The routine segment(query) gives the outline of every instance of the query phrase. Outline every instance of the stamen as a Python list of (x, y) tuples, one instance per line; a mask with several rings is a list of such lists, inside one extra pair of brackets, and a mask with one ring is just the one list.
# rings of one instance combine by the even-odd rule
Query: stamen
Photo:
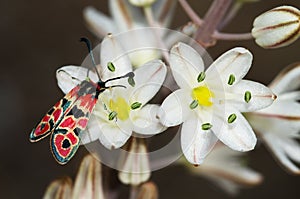
[(195, 109), (198, 105), (198, 100), (193, 100), (190, 105), (190, 107), (189, 105), (190, 109)]
[(133, 110), (137, 109), (141, 107), (142, 103), (138, 102), (135, 102), (131, 104), (131, 109)]
[(116, 118), (117, 114), (117, 112), (113, 111), (111, 113), (110, 111), (108, 118), (110, 121)]
[(246, 91), (244, 95), (244, 99), (246, 102), (247, 104), (251, 99), (251, 92), (250, 91)]
[(234, 122), (235, 121), (237, 117), (236, 114), (233, 114), (229, 115), (228, 119), (228, 123), (230, 123), (230, 124)]
[(130, 84), (133, 88), (135, 85), (135, 79), (134, 81), (133, 77), (129, 77), (128, 80), (129, 86)]
[(108, 62), (107, 64), (107, 68), (112, 72), (116, 71), (115, 70), (115, 67), (113, 63), (112, 62)]
[(197, 79), (198, 83), (202, 82), (205, 78), (206, 77), (205, 72), (201, 72), (198, 76)]
[(202, 130), (208, 130), (212, 128), (212, 124), (208, 123), (204, 123), (203, 125), (202, 123)]
[(228, 85), (233, 85), (233, 84), (235, 81), (235, 77), (232, 73), (229, 77), (228, 81)]

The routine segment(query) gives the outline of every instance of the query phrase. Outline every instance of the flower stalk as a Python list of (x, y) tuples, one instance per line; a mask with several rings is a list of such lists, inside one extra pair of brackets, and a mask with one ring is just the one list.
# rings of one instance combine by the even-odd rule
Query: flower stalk
[(216, 41), (212, 36), (217, 29), (218, 26), (222, 20), (225, 15), (231, 4), (232, 0), (215, 0), (212, 4), (205, 16), (203, 20), (203, 24), (199, 28), (196, 33), (194, 37), (203, 47), (208, 47), (213, 46), (216, 42)]

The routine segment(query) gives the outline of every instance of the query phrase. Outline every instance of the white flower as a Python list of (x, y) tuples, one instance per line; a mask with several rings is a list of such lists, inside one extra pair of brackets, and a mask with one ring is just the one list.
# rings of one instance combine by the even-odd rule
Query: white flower
[[(85, 8), (83, 15), (91, 31), (97, 36), (101, 38), (110, 33), (117, 33), (126, 32), (132, 30), (137, 30), (122, 36), (121, 42), (126, 52), (130, 52), (129, 55), (133, 65), (137, 67), (149, 61), (160, 57), (160, 52), (154, 49), (159, 47), (156, 36), (153, 30), (145, 29), (143, 30), (144, 27), (148, 27), (150, 26), (147, 21), (140, 8), (133, 6), (126, 0), (114, 0), (108, 2), (110, 13), (113, 17), (109, 17), (92, 7)], [(177, 1), (171, 0), (159, 0), (152, 5), (153, 15), (154, 18), (160, 27), (168, 27)]]
[(250, 52), (243, 48), (235, 48), (225, 53), (216, 60), (208, 69), (204, 74), (204, 66), (203, 62), (199, 54), (191, 47), (180, 42), (171, 49), (170, 60), (170, 64), (173, 76), (180, 88), (168, 96), (162, 104), (158, 116), (163, 124), (167, 126), (173, 126), (178, 125), (183, 122), (181, 133), (181, 147), (186, 158), (193, 164), (201, 164), (203, 160), (216, 143), (218, 139), (231, 148), (240, 151), (248, 151), (253, 149), (256, 143), (256, 137), (249, 124), (240, 112), (253, 111), (263, 108), (271, 104), (275, 97), (269, 89), (261, 84), (246, 80), (242, 80), (250, 68), (252, 60), (252, 56)]
[(256, 185), (262, 182), (263, 178), (261, 174), (247, 167), (245, 163), (244, 157), (242, 157), (243, 153), (232, 150), (224, 145), (219, 144), (215, 147), (207, 157), (205, 161), (201, 166), (197, 167), (193, 166), (190, 164), (186, 164), (186, 161), (180, 160), (180, 163), (182, 163), (193, 173), (200, 176), (207, 178), (215, 183), (222, 188), (227, 192), (234, 195), (238, 193), (239, 189), (243, 187), (248, 187)]
[(256, 43), (260, 46), (264, 48), (277, 48), (289, 45), (290, 44), (299, 38), (300, 34), (300, 12), (297, 8), (290, 6), (280, 6), (266, 12), (258, 16), (255, 20), (253, 24), (252, 34), (255, 39)]
[(268, 148), (274, 155), (274, 156), (285, 169), (296, 174), (300, 174), (300, 167), (295, 163), (300, 163), (300, 146), (297, 141), (300, 137), (299, 130), (300, 132), (300, 106), (299, 102), (300, 98), (300, 62), (283, 70), (274, 80), (269, 86), (277, 96), (277, 98), (272, 105), (262, 110), (251, 113), (247, 113), (246, 116), (251, 125), (261, 138)]
[[(110, 85), (124, 85), (127, 89), (118, 87), (106, 90), (99, 95), (98, 101), (91, 116), (86, 130), (81, 136), (81, 142), (85, 144), (93, 141), (99, 139), (102, 144), (108, 149), (119, 148), (126, 142), (131, 135), (133, 131), (140, 134), (149, 135), (160, 133), (164, 128), (154, 116), (160, 106), (147, 103), (156, 93), (160, 88), (166, 76), (166, 67), (164, 63), (158, 60), (154, 60), (147, 63), (134, 71), (135, 75), (135, 87), (130, 86), (126, 80), (122, 80), (110, 82)], [(98, 70), (102, 72), (101, 77), (103, 81), (114, 77), (121, 76), (133, 70), (129, 59), (113, 36), (107, 36), (101, 44), (100, 64)], [(57, 71), (57, 78), (59, 87), (66, 93), (68, 92), (79, 83), (86, 78), (87, 72), (86, 68), (74, 66), (64, 66)], [(105, 68), (109, 62), (112, 62), (116, 68), (114, 73)], [(90, 71), (90, 78), (95, 82), (98, 80), (94, 72)], [(131, 106), (137, 104), (140, 106)], [(113, 112), (115, 116), (111, 117)]]

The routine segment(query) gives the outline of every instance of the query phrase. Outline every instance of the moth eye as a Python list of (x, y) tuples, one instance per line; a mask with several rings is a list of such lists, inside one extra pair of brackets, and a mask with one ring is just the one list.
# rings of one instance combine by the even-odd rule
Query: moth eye
[(70, 147), (71, 145), (69, 140), (68, 139), (64, 139), (62, 144), (62, 148), (66, 149)]

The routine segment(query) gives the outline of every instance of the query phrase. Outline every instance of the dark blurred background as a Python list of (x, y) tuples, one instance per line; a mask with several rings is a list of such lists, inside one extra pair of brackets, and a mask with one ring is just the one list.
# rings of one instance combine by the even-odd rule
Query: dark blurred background
[[(0, 2), (0, 41), (1, 64), (0, 81), (0, 139), (0, 198), (28, 198), (37, 199), (41, 198), (48, 184), (56, 178), (66, 175), (74, 178), (78, 168), (80, 160), (87, 151), (82, 146), (71, 162), (64, 166), (58, 165), (53, 158), (49, 149), (49, 139), (33, 144), (28, 141), (29, 133), (47, 110), (58, 100), (63, 96), (56, 83), (55, 72), (60, 66), (71, 64), (80, 65), (86, 54), (86, 48), (77, 41), (82, 36), (87, 36), (94, 41), (98, 41), (87, 29), (83, 20), (82, 11), (85, 6), (92, 5), (107, 14), (107, 1), (93, 0), (78, 1), (70, 0), (57, 0), (47, 1), (29, 0), (25, 1), (15, 0), (5, 1)], [(243, 190), (236, 198), (297, 198), (300, 194), (300, 176), (292, 176), (283, 171), (276, 163), (263, 146), (259, 145), (256, 149), (248, 155), (251, 167), (264, 174), (265, 178), (263, 184), (255, 188)], [(253, 66), (247, 78), (268, 84), (281, 69), (291, 63), (299, 61), (299, 53), (300, 41), (288, 47), (275, 50), (265, 50), (256, 46), (253, 41), (245, 42), (218, 42), (217, 46), (208, 50), (214, 59), (223, 52), (237, 45), (246, 47), (254, 53), (254, 61)], [(193, 176), (181, 168), (170, 166), (153, 173), (152, 178), (158, 185), (161, 198), (227, 198), (228, 196), (204, 179)], [(284, 1), (276, 0), (259, 2), (246, 5), (239, 13), (235, 19), (225, 30), (233, 32), (245, 32), (251, 29), (253, 19), (259, 14), (269, 9), (282, 4), (288, 4), (300, 7), (300, 0), (288, 0)], [(202, 17), (212, 1), (189, 1)], [(172, 26), (174, 28), (183, 24), (188, 20), (178, 5)]]

